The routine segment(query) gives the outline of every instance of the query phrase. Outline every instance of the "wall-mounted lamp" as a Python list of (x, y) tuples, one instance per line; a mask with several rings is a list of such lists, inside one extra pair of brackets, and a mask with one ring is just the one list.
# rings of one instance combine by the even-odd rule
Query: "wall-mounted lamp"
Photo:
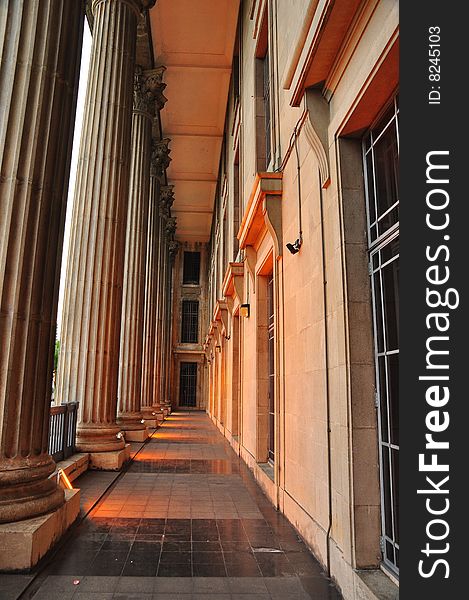
[(300, 233), (300, 237), (296, 239), (294, 243), (287, 243), (286, 246), (289, 251), (293, 254), (294, 254), (298, 253), (302, 244), (302, 237)]
[(248, 318), (250, 315), (250, 304), (246, 303), (248, 304), (241, 304), (239, 311), (240, 315), (243, 317)]
[(215, 348), (215, 349), (217, 352), (221, 352), (221, 347), (220, 345), (216, 345)]

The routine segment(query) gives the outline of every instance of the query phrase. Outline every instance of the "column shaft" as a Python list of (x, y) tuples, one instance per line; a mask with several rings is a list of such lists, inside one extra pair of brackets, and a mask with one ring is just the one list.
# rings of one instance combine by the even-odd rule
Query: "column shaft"
[(142, 412), (146, 418), (150, 418), (156, 403), (156, 399), (154, 395), (154, 381), (156, 373), (155, 354), (157, 323), (158, 283), (159, 261), (160, 231), (159, 202), (159, 181), (153, 172), (150, 178), (150, 201), (148, 222), (149, 224), (147, 237), (145, 291), (144, 325), (143, 344), (142, 387)]
[(142, 421), (141, 404), (141, 391), (145, 278), (145, 265), (148, 224), (152, 116), (149, 111), (151, 98), (146, 98), (145, 81), (141, 72), (137, 71), (135, 78), (134, 105), (132, 120), (132, 134), (129, 203), (127, 221), (124, 272), (124, 278), (120, 356), (118, 423), (126, 431), (145, 430), (145, 425)]
[(94, 452), (120, 450), (125, 442), (118, 436), (120, 429), (116, 421), (125, 234), (129, 189), (130, 140), (132, 107), (132, 86), (134, 71), (138, 11), (143, 7), (139, 0), (93, 0), (94, 25), (90, 69), (80, 150), (67, 272), (62, 332), (62, 341), (58, 372), (58, 396), (62, 402), (76, 400), (80, 402), (80, 414), (77, 436), (77, 447), (82, 451)]
[(56, 465), (48, 453), (49, 415), (51, 400), (54, 345), (62, 244), (78, 83), (84, 16), (83, 3), (64, 0), (44, 0), (37, 2), (10, 0), (0, 4), (1, 85), (0, 92), (0, 378), (0, 522), (21, 520), (53, 510), (63, 503), (64, 495), (54, 479), (48, 479)]

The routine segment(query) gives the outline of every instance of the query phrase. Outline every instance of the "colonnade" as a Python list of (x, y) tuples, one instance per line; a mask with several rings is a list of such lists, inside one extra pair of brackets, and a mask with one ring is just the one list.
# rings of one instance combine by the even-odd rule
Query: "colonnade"
[[(91, 453), (99, 467), (99, 457), (121, 456), (127, 439), (144, 439), (146, 422), (167, 409), (170, 357), (171, 270), (178, 243), (174, 240), (176, 224), (171, 212), (173, 189), (167, 184), (166, 171), (170, 161), (169, 139), (160, 139), (159, 114), (165, 103), (162, 66), (146, 70), (136, 64), (137, 22), (155, 0), (94, 0), (89, 3), (92, 12), (93, 40), (79, 155), (66, 278), (56, 396), (57, 403), (78, 402), (77, 450)], [(64, 493), (51, 476), (56, 466), (47, 451), (59, 282), (85, 8), (84, 1), (44, 0), (35, 3), (11, 0), (0, 7), (0, 36), (2, 44), (0, 106), (0, 346), (0, 523), (13, 522), (52, 511), (64, 503)]]

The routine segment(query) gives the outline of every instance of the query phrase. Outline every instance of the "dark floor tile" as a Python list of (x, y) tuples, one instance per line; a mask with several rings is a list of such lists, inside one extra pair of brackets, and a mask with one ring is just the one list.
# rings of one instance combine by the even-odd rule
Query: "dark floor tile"
[(222, 552), (202, 552), (196, 551), (192, 553), (192, 560), (193, 564), (224, 564), (224, 560)]
[(100, 551), (92, 562), (87, 574), (92, 575), (118, 576), (122, 571), (128, 555), (128, 552)]
[(293, 576), (295, 573), (288, 559), (282, 554), (272, 554), (256, 553), (255, 555), (263, 576), (267, 577), (286, 576)]
[(165, 534), (173, 534), (182, 532), (186, 533), (191, 531), (191, 519), (167, 519), (165, 529)]
[(226, 519), (224, 520), (218, 520), (217, 523), (219, 534), (221, 540), (227, 540), (231, 541), (246, 540), (247, 538), (246, 534), (239, 519)]
[(160, 564), (186, 564), (191, 565), (191, 552), (167, 552), (163, 550), (160, 557)]
[(226, 564), (256, 564), (256, 560), (253, 554), (251, 553), (226, 552), (224, 552), (223, 556)]
[(323, 575), (323, 570), (318, 562), (310, 553), (300, 552), (288, 552), (286, 555), (296, 574), (302, 577), (315, 577)]
[(232, 541), (222, 540), (221, 543), (224, 552), (252, 553), (252, 549), (248, 541)]
[(142, 518), (140, 521), (139, 525), (139, 529), (144, 529), (147, 527), (158, 527), (158, 526), (164, 529), (164, 527), (166, 523), (166, 519), (162, 518)]
[(265, 548), (280, 549), (280, 541), (275, 536), (271, 535), (264, 535), (260, 534), (258, 535), (254, 534), (249, 536), (248, 538), (250, 545), (254, 548)]
[(279, 537), (280, 548), (287, 552), (299, 552), (311, 554), (309, 550), (305, 544), (301, 539), (296, 539), (286, 540)]
[(192, 541), (217, 541), (219, 538), (219, 534), (217, 526), (215, 521), (207, 521), (207, 523), (200, 522), (199, 524), (198, 520), (192, 520)]
[(136, 577), (152, 577), (156, 576), (158, 565), (157, 561), (153, 562), (147, 559), (141, 558), (143, 559), (132, 560), (130, 556), (125, 564), (124, 568), (122, 572), (122, 577), (127, 577), (131, 576)]
[(135, 541), (131, 547), (131, 552), (134, 553), (139, 552), (144, 553), (148, 556), (157, 556), (160, 554), (162, 547), (162, 543), (158, 542)]
[(162, 543), (163, 541), (163, 534), (153, 534), (137, 533), (134, 539), (136, 543), (137, 541), (143, 542), (153, 542), (153, 543), (157, 542)]
[(93, 557), (84, 556), (80, 555), (66, 555), (54, 560), (48, 569), (48, 575), (86, 575), (91, 567)]
[(252, 563), (241, 564), (231, 563), (226, 563), (226, 569), (228, 577), (261, 577), (262, 575), (258, 565), (255, 561)]
[(225, 577), (227, 573), (226, 572), (224, 564), (215, 564), (211, 565), (207, 564), (193, 564), (193, 577)]
[(300, 582), (305, 592), (313, 600), (317, 600), (319, 597), (322, 600), (342, 600), (342, 597), (335, 587), (329, 580), (324, 577), (300, 577)]
[(144, 534), (148, 535), (149, 534), (163, 534), (165, 530), (165, 522), (160, 523), (162, 524), (157, 524), (153, 525), (149, 524), (141, 525), (138, 528), (137, 535)]
[(160, 562), (159, 565), (157, 575), (159, 577), (192, 577), (192, 570), (191, 565), (183, 564), (166, 564)]
[(196, 541), (192, 540), (192, 552), (220, 552), (222, 548), (221, 544), (218, 540), (214, 541)]
[(132, 541), (135, 539), (136, 533), (135, 531), (126, 532), (125, 529), (120, 529), (118, 530), (114, 530), (109, 532), (106, 538), (106, 541)]
[(133, 543), (133, 540), (116, 540), (108, 538), (101, 546), (101, 551), (124, 552), (129, 551)]
[(163, 542), (163, 552), (192, 552), (192, 545), (190, 541), (176, 541), (168, 540), (166, 537)]

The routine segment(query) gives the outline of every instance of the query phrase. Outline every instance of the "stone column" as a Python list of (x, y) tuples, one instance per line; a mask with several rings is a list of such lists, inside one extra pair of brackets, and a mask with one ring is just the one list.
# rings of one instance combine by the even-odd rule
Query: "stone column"
[(174, 236), (176, 229), (176, 219), (172, 217), (167, 218), (165, 227), (166, 231), (165, 266), (164, 279), (163, 283), (164, 289), (164, 305), (162, 311), (162, 337), (161, 341), (162, 349), (160, 387), (159, 391), (160, 403), (169, 412), (167, 393), (167, 384), (169, 372), (169, 359), (170, 355), (169, 348), (169, 339), (172, 309), (171, 302), (171, 289), (172, 257)]
[(142, 382), (141, 389), (142, 397), (141, 408), (144, 419), (149, 426), (157, 426), (156, 405), (154, 408), (154, 398), (153, 391), (156, 368), (154, 359), (155, 355), (157, 320), (158, 285), (158, 275), (160, 232), (159, 201), (160, 187), (153, 160), (150, 169), (150, 195), (146, 257), (144, 321), (142, 365)]
[(173, 354), (172, 352), (173, 344), (173, 278), (175, 261), (179, 248), (179, 243), (173, 239), (169, 244), (169, 260), (168, 287), (169, 309), (167, 315), (167, 328), (166, 373), (164, 389), (164, 400), (171, 414), (171, 409), (170, 386), (172, 377), (173, 359)]
[(118, 414), (117, 423), (125, 433), (126, 441), (144, 441), (147, 436), (146, 426), (142, 418), (141, 407), (141, 391), (143, 332), (143, 316), (145, 285), (145, 256), (148, 227), (149, 195), (149, 171), (151, 148), (151, 140), (154, 98), (148, 86), (141, 67), (137, 66), (134, 79), (134, 97), (132, 121), (130, 183), (126, 233), (120, 350), (120, 362), (118, 396)]
[(161, 398), (160, 389), (160, 382), (162, 370), (163, 346), (162, 342), (163, 326), (162, 318), (165, 302), (165, 288), (164, 284), (167, 265), (167, 240), (166, 223), (170, 213), (170, 209), (174, 199), (173, 186), (167, 186), (161, 185), (160, 190), (159, 217), (160, 223), (159, 255), (158, 264), (157, 312), (156, 325), (154, 361), (155, 369), (153, 385), (153, 404), (159, 411)]
[[(0, 58), (0, 323), (0, 522), (17, 521), (52, 511), (64, 503), (64, 493), (51, 476), (56, 466), (48, 451), (49, 413), (51, 401), (54, 346), (62, 245), (84, 19), (83, 3), (64, 0), (45, 0), (35, 4), (11, 0), (0, 3)], [(0, 558), (0, 568), (7, 568), (9, 558), (6, 554)], [(29, 535), (23, 531), (23, 541)], [(32, 566), (26, 563), (17, 568)]]
[[(152, 145), (150, 172), (150, 194), (147, 241), (146, 246), (146, 258), (144, 312), (141, 397), (141, 411), (147, 425), (156, 427), (158, 419), (162, 413), (156, 403), (153, 392), (156, 372), (155, 357), (155, 350), (157, 326), (158, 293), (159, 277), (159, 261), (160, 237), (161, 233), (159, 207), (161, 182), (164, 172), (161, 168), (161, 164), (158, 141), (154, 139)], [(146, 73), (152, 81), (156, 97), (155, 105), (156, 111), (160, 111), (164, 106), (166, 99), (163, 94), (166, 85), (162, 80), (165, 67), (160, 67)]]
[[(134, 75), (137, 21), (141, 10), (154, 3), (149, 0), (93, 0), (92, 8), (94, 19), (93, 40), (75, 195), (65, 291), (62, 340), (58, 372), (58, 396), (62, 402), (76, 400), (80, 402), (80, 415), (77, 434), (77, 449), (90, 453), (93, 466), (104, 468), (119, 468), (126, 457), (123, 440), (116, 422), (121, 314), (126, 221), (129, 190), (130, 142), (132, 106), (132, 83)], [(113, 456), (104, 457), (102, 453), (117, 451)]]

